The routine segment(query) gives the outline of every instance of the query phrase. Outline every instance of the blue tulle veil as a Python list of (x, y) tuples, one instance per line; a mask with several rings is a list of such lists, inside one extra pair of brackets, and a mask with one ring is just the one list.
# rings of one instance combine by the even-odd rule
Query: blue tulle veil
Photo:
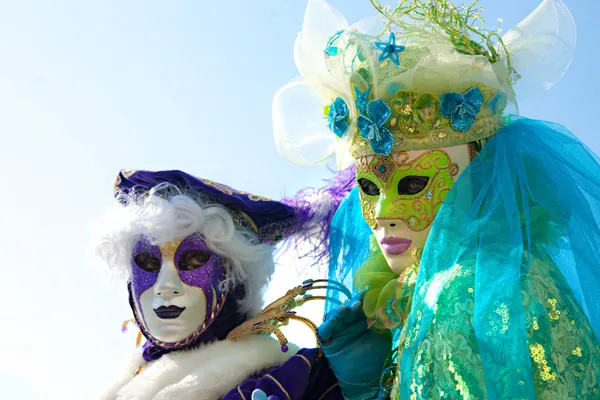
[[(475, 264), (475, 305), (474, 326), (484, 369), (495, 373), (485, 374), (489, 398), (535, 398), (522, 297), (522, 280), (531, 259), (544, 260), (557, 266), (564, 278), (566, 286), (583, 310), (597, 336), (600, 337), (600, 184), (600, 159), (569, 131), (558, 124), (514, 117), (485, 146), (456, 182), (435, 220), (423, 254), (407, 330), (416, 332), (416, 343), (422, 341), (434, 317), (434, 310), (447, 272), (456, 265), (468, 261)], [(330, 278), (352, 287), (352, 275), (368, 257), (370, 230), (362, 218), (357, 187), (343, 202), (332, 222)], [(504, 335), (485, 335), (489, 328), (489, 316), (500, 305), (506, 307), (511, 323), (510, 328)], [(403, 350), (401, 385), (402, 398), (409, 398), (413, 355), (416, 345)], [(497, 391), (493, 375), (502, 376), (509, 385), (502, 393)], [(325, 308), (330, 309), (335, 305), (330, 301)]]

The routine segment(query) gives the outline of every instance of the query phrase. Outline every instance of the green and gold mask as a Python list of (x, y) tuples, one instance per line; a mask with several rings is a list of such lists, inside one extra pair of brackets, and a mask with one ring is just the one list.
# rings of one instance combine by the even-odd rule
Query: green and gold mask
[(356, 159), (356, 171), (363, 216), (373, 231), (392, 270), (398, 273), (415, 262), (415, 255), (420, 253), (424, 247), (432, 224), (445, 199), (459, 174), (468, 165), (470, 158), (468, 144), (450, 147), (427, 150), (416, 150), (394, 153), (389, 156), (375, 155), (366, 156)]
[(395, 153), (390, 156), (381, 156), (363, 157), (357, 161), (357, 179), (361, 188), (361, 202), (364, 218), (372, 228), (376, 228), (378, 218), (402, 220), (412, 231), (422, 231), (430, 226), (451, 187), (458, 172), (458, 166), (452, 162), (449, 155), (441, 150), (430, 150), (411, 160), (408, 152)]

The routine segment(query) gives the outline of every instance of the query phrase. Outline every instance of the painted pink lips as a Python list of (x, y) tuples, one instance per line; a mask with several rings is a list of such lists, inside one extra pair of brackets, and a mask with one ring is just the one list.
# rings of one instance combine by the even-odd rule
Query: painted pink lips
[(391, 237), (384, 237), (380, 242), (382, 248), (385, 253), (392, 255), (398, 255), (403, 253), (408, 250), (412, 243), (410, 239)]

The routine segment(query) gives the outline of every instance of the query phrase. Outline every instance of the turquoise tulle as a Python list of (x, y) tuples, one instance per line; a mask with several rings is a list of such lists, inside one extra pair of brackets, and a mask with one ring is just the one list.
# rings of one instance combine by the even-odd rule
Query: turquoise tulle
[[(342, 202), (332, 221), (330, 231), (330, 247), (331, 255), (328, 273), (328, 279), (339, 282), (352, 290), (352, 282), (353, 274), (368, 257), (370, 248), (369, 241), (372, 232), (362, 216), (361, 206), (359, 200), (358, 187), (355, 187)], [(327, 301), (325, 305), (325, 313), (337, 307), (340, 301), (347, 300), (339, 291), (329, 290), (327, 296), (334, 301)]]
[[(575, 316), (572, 325), (590, 324), (596, 338), (600, 337), (600, 179), (600, 159), (564, 127), (553, 123), (515, 118), (490, 140), (456, 182), (436, 218), (422, 256), (410, 315), (405, 330), (412, 344), (402, 349), (400, 372), (400, 399), (409, 398), (420, 378), (416, 366), (423, 353), (418, 353), (435, 323), (438, 302), (447, 291), (452, 291), (454, 266), (461, 265), (473, 273), (473, 330), (485, 382), (482, 391), (488, 399), (534, 399), (540, 390), (539, 371), (534, 371), (531, 352), (538, 344), (531, 342), (532, 310), (526, 309), (531, 289), (531, 282), (523, 279), (534, 264), (562, 276), (553, 281), (563, 295), (574, 299), (583, 312), (579, 320)], [(332, 254), (329, 277), (352, 287), (352, 275), (368, 257), (370, 231), (362, 217), (356, 188), (343, 203), (333, 221), (331, 247)], [(330, 302), (326, 307), (331, 308), (336, 305)], [(437, 313), (438, 325), (442, 317)]]
[[(408, 398), (414, 370), (410, 367), (414, 350), (423, 339), (433, 320), (438, 297), (444, 286), (444, 272), (461, 263), (475, 262), (475, 294), (474, 325), (489, 399), (512, 398), (535, 398), (535, 394), (521, 291), (521, 275), (527, 273), (528, 258), (553, 259), (566, 279), (575, 298), (587, 316), (597, 336), (600, 332), (600, 307), (597, 297), (600, 287), (600, 229), (598, 223), (600, 212), (600, 166), (597, 156), (561, 125), (518, 118), (510, 123), (484, 146), (483, 150), (459, 178), (443, 205), (434, 223), (423, 254), (407, 331), (416, 333), (416, 345), (404, 350), (402, 357), (401, 398)], [(490, 319), (502, 306), (510, 317), (510, 328), (502, 334), (490, 334)], [(455, 234), (458, 226), (462, 234)]]

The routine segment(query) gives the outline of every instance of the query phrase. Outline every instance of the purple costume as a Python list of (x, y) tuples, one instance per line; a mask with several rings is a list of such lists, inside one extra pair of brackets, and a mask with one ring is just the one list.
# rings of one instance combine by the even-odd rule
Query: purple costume
[(233, 400), (250, 399), (253, 391), (258, 388), (269, 396), (276, 396), (272, 400), (299, 399), (319, 399), (328, 400), (343, 399), (335, 377), (329, 367), (325, 358), (318, 358), (318, 349), (302, 349), (281, 366), (259, 373), (256, 377), (247, 380), (232, 390), (222, 400)]
[[(227, 334), (254, 315), (240, 306), (255, 289), (245, 284), (230, 286), (222, 285), (231, 275), (231, 264), (199, 230), (166, 244), (154, 238), (150, 228), (148, 233), (138, 233), (132, 242), (130, 252), (130, 278), (128, 283), (129, 299), (136, 323), (147, 340), (142, 352), (144, 364), (136, 370), (134, 377), (141, 376), (165, 356), (171, 363), (191, 355), (196, 351), (209, 352), (212, 345), (229, 346)], [(233, 189), (221, 184), (192, 176), (180, 171), (120, 171), (114, 186), (116, 199), (126, 207), (141, 207), (148, 198), (155, 197), (169, 201), (181, 195), (194, 200), (201, 207), (225, 208), (230, 216), (236, 229), (251, 246), (272, 246), (293, 235), (314, 235), (315, 229), (310, 220), (321, 217), (312, 212), (310, 204), (301, 199), (287, 200), (287, 204)], [(257, 369), (239, 380), (215, 399), (252, 399), (255, 389), (272, 399), (290, 400), (311, 399), (342, 399), (337, 381), (321, 351), (317, 348), (304, 348), (292, 355), (278, 356), (283, 362), (271, 362), (270, 367)], [(158, 337), (153, 333), (162, 322), (189, 317), (192, 308), (197, 315), (204, 315), (199, 327), (182, 339), (174, 341)], [(186, 294), (187, 304), (184, 300), (176, 301), (183, 291), (198, 293), (203, 302), (194, 310), (193, 295)], [(122, 397), (127, 390), (132, 391), (130, 382), (115, 389), (106, 398)], [(168, 278), (166, 268), (171, 268), (174, 281), (182, 287), (163, 284)], [(158, 398), (165, 398), (169, 392), (162, 392), (157, 387)], [(346, 193), (329, 197), (334, 203)], [(165, 301), (165, 293), (167, 289), (172, 292)], [(346, 192), (345, 186), (337, 191)], [(338, 204), (330, 204), (334, 210)], [(329, 226), (324, 220), (321, 226)], [(258, 339), (262, 343), (269, 338)], [(327, 232), (320, 232), (324, 238)]]

